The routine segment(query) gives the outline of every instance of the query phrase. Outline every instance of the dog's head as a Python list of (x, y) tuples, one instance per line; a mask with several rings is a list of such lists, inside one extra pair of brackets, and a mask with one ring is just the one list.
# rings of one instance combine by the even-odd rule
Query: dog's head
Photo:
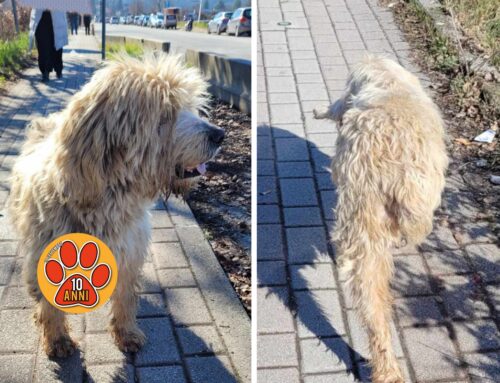
[(61, 192), (66, 199), (84, 206), (93, 206), (107, 194), (131, 193), (141, 198), (156, 198), (159, 192), (168, 193), (185, 190), (178, 183), (191, 184), (183, 181), (196, 171), (203, 173), (204, 163), (215, 155), (223, 139), (223, 131), (198, 117), (198, 112), (206, 110), (208, 98), (207, 86), (198, 69), (186, 67), (179, 56), (160, 54), (146, 54), (143, 59), (135, 59), (122, 54), (96, 72), (90, 81), (73, 98), (61, 115), (62, 123), (58, 133), (62, 148), (57, 159), (62, 169)]
[(409, 72), (396, 62), (383, 56), (367, 54), (364, 59), (353, 68), (348, 78), (345, 92), (330, 108), (330, 114), (335, 121), (341, 123), (344, 115), (351, 109), (361, 107), (367, 103), (371, 103), (384, 92), (387, 95), (391, 93), (396, 94), (402, 91), (422, 94), (424, 92), (417, 77)]
[(206, 162), (213, 158), (218, 152), (224, 138), (224, 130), (199, 117), (198, 114), (191, 111), (181, 111), (178, 117), (176, 124), (174, 146), (175, 174), (171, 191), (177, 195), (184, 195), (191, 187), (198, 177), (204, 175), (207, 170)]

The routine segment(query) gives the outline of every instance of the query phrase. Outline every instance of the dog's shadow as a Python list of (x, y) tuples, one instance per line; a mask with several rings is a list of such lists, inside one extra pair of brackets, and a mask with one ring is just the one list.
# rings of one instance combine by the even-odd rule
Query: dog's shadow
[[(325, 291), (324, 288), (309, 289), (309, 281), (304, 276), (314, 274), (316, 267), (332, 267), (332, 262), (335, 262), (333, 249), (330, 244), (328, 233), (333, 222), (332, 210), (335, 199), (335, 192), (328, 173), (330, 158), (324, 151), (315, 144), (303, 138), (277, 127), (259, 126), (258, 131), (258, 203), (260, 207), (266, 205), (277, 205), (283, 209), (283, 194), (305, 194), (313, 181), (317, 192), (316, 197), (319, 206), (309, 206), (320, 210), (320, 218), (308, 224), (309, 217), (304, 217), (304, 223), (296, 222), (290, 227), (285, 227), (283, 214), (276, 220), (265, 221), (272, 225), (263, 224), (259, 226), (259, 232), (264, 233), (271, 227), (276, 228), (276, 222), (280, 221), (279, 232), (272, 236), (271, 243), (259, 243), (257, 254), (258, 262), (258, 283), (265, 291), (265, 300), (271, 295), (277, 298), (296, 319), (300, 335), (310, 339), (312, 334), (325, 352), (334, 354), (338, 364), (333, 370), (340, 371), (343, 367), (359, 381), (370, 374), (370, 369), (367, 364), (358, 369), (352, 361), (363, 361), (362, 357), (348, 342), (343, 328), (336, 328), (333, 322), (344, 322), (342, 310), (332, 306), (340, 304), (338, 297), (338, 286), (334, 286)], [(304, 151), (303, 156), (281, 155), (288, 161), (275, 161), (276, 151), (273, 138), (284, 139), (291, 139), (292, 150)], [(310, 224), (322, 239), (311, 237), (298, 240), (291, 235), (287, 238), (287, 229), (304, 227)], [(287, 279), (276, 282), (275, 277), (269, 275), (269, 270), (265, 270), (274, 260), (285, 260), (284, 266)], [(285, 179), (293, 179), (294, 190), (280, 190), (280, 174)], [(290, 255), (287, 242), (293, 246), (300, 246), (300, 257)], [(327, 292), (332, 294), (330, 298), (319, 303), (318, 295)], [(265, 235), (258, 235), (258, 242), (263, 239)], [(304, 149), (308, 151), (310, 162), (306, 157)], [(336, 128), (332, 122), (332, 132)], [(318, 248), (317, 244), (327, 246)], [(323, 204), (325, 212), (321, 214)], [(262, 314), (263, 319), (268, 315)]]

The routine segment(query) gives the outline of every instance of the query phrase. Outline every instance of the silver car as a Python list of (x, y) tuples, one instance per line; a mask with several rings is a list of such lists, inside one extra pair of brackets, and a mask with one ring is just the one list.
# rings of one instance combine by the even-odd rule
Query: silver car
[(209, 21), (208, 26), (208, 33), (215, 33), (220, 34), (226, 31), (227, 29), (227, 25), (232, 16), (233, 12), (219, 12)]
[(247, 34), (251, 37), (251, 8), (239, 8), (235, 10), (232, 16), (227, 25), (227, 34), (230, 35), (241, 36), (239, 35)]

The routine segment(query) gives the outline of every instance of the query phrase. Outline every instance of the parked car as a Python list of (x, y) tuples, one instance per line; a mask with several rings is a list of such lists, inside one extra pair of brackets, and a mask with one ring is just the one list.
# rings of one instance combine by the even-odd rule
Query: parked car
[(164, 27), (167, 29), (177, 29), (177, 19), (176, 15), (171, 14), (167, 14), (165, 20)]
[(139, 16), (135, 16), (134, 20), (134, 24), (137, 25), (142, 25), (142, 21), (144, 17), (144, 15), (137, 15)]
[(233, 14), (227, 25), (227, 34), (230, 35), (234, 34), (235, 36), (239, 36), (246, 33), (250, 36), (251, 34), (251, 8), (238, 8)]
[(133, 24), (134, 18), (132, 15), (128, 15), (125, 19), (125, 23), (128, 24), (126, 25)]
[(110, 17), (105, 17), (105, 23), (110, 23)]
[(124, 18), (123, 16), (119, 18), (119, 24), (125, 24), (126, 23), (125, 20), (125, 16)]
[(110, 18), (110, 24), (119, 24), (119, 18), (118, 16), (114, 16)]
[(233, 12), (219, 12), (209, 21), (208, 26), (208, 32), (209, 34), (213, 32), (214, 33), (221, 34), (221, 33), (226, 31), (227, 29), (227, 25), (232, 16)]
[(151, 14), (149, 18), (148, 26), (155, 28), (159, 28), (163, 26), (163, 20), (164, 22), (163, 15), (161, 14)]
[(140, 25), (144, 26), (148, 26), (149, 22), (149, 20), (150, 16), (144, 16), (143, 20), (142, 18), (142, 24)]

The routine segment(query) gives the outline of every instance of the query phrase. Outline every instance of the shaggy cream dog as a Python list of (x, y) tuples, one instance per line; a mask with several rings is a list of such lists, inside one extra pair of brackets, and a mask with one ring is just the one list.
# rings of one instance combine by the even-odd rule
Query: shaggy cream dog
[(393, 261), (390, 248), (405, 243), (420, 244), (432, 230), (433, 213), (440, 204), (448, 161), (445, 146), (443, 124), (438, 109), (420, 85), (419, 80), (396, 63), (388, 59), (374, 56), (368, 57), (353, 70), (348, 80), (346, 93), (340, 100), (324, 110), (315, 110), (316, 118), (329, 118), (338, 122), (339, 132), (336, 144), (336, 150), (331, 166), (333, 180), (337, 187), (338, 201), (336, 208), (336, 222), (333, 235), (338, 260), (342, 271), (347, 273), (354, 301), (368, 330), (374, 382), (403, 382), (403, 378), (391, 344), (390, 326), (392, 305), (390, 282), (393, 272)]
[(197, 112), (207, 106), (207, 85), (197, 70), (184, 67), (179, 57), (151, 54), (140, 60), (124, 56), (111, 62), (96, 72), (90, 81), (71, 100), (63, 111), (32, 121), (21, 155), (14, 166), (9, 213), (20, 236), (20, 251), (25, 257), (24, 273), (30, 294), (37, 300), (36, 318), (43, 331), (45, 349), (48, 355), (66, 356), (74, 352), (75, 344), (69, 336), (65, 314), (48, 303), (39, 290), (36, 271), (39, 258), (44, 248), (56, 237), (71, 232), (84, 232), (98, 237), (110, 247), (117, 261), (119, 278), (112, 299), (111, 331), (119, 348), (124, 351), (137, 351), (146, 339), (136, 323), (136, 288), (143, 261), (149, 248), (150, 228), (148, 209), (161, 193), (168, 196), (172, 192), (181, 192), (191, 184), (184, 179), (204, 171), (204, 164), (217, 153), (224, 135), (222, 130), (197, 117)]

